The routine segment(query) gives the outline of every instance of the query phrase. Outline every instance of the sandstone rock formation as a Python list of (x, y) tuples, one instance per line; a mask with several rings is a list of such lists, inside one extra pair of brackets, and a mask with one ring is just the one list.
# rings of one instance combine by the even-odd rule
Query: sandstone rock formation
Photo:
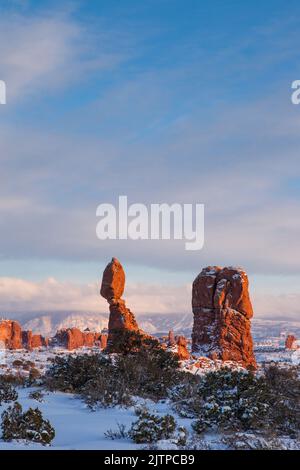
[(177, 353), (179, 357), (180, 360), (187, 360), (190, 358), (190, 354), (187, 348), (187, 341), (185, 337), (183, 336), (178, 336), (176, 337), (177, 349)]
[(107, 334), (101, 334), (100, 341), (100, 348), (102, 349), (106, 349), (107, 346), (108, 336)]
[(111, 262), (107, 265), (103, 273), (102, 282), (100, 292), (101, 296), (105, 298), (108, 302), (111, 299), (115, 299), (117, 300), (121, 298), (123, 294), (125, 286), (125, 273), (123, 268), (120, 262), (116, 258), (112, 258)]
[(116, 258), (112, 258), (111, 262), (106, 267), (104, 271), (100, 290), (100, 294), (108, 301), (109, 305), (110, 313), (108, 327), (108, 349), (112, 352), (115, 350), (117, 337), (121, 332), (131, 331), (139, 333), (141, 332), (135, 319), (134, 315), (126, 306), (125, 302), (121, 297), (124, 291), (125, 283), (125, 274), (122, 265)]
[(22, 332), (20, 324), (16, 321), (6, 320), (0, 320), (0, 344), (6, 349), (22, 349)]
[(23, 348), (30, 350), (41, 347), (47, 347), (48, 345), (48, 338), (46, 338), (39, 334), (33, 334), (31, 330), (25, 331), (27, 330), (23, 331), (22, 332), (22, 344)]
[(245, 366), (257, 366), (254, 355), (250, 319), (254, 316), (248, 290), (248, 279), (246, 274), (241, 268), (210, 266), (203, 269), (194, 281), (192, 295), (192, 307), (194, 315), (194, 321), (192, 337), (192, 351), (213, 359), (230, 360), (242, 363)]
[[(16, 321), (8, 320), (0, 320), (0, 347), (4, 347), (6, 349), (25, 349), (30, 350), (41, 347), (48, 347), (49, 343), (49, 339), (39, 334), (33, 334), (31, 330), (26, 330), (22, 331), (20, 324)], [(73, 350), (84, 346), (89, 347), (97, 346), (102, 349), (106, 348), (107, 340), (107, 335), (88, 331), (81, 332), (78, 328), (67, 328), (56, 333), (55, 337), (50, 339), (51, 343), (54, 338), (54, 342), (69, 350)]]
[(56, 333), (55, 338), (56, 343), (69, 350), (74, 350), (83, 347), (92, 347), (97, 346), (102, 348), (102, 344), (106, 340), (101, 338), (107, 336), (99, 334), (101, 333), (96, 333), (88, 331), (83, 332), (77, 328), (73, 327), (72, 328), (68, 328), (60, 330)]
[(294, 335), (290, 334), (288, 335), (287, 336), (285, 342), (285, 348), (288, 349), (297, 349), (297, 345), (295, 343), (297, 339)]
[(171, 347), (175, 345), (176, 344), (174, 332), (173, 330), (170, 330), (168, 334), (168, 346)]

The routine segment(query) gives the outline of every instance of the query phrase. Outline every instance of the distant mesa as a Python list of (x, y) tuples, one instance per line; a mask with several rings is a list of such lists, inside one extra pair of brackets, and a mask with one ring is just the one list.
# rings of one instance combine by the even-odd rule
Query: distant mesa
[(248, 277), (243, 269), (232, 267), (209, 266), (203, 269), (193, 282), (192, 297), (192, 308), (194, 316), (194, 321), (192, 337), (192, 351), (213, 359), (220, 359), (224, 361), (236, 361), (247, 367), (251, 366), (256, 367), (256, 363), (253, 351), (253, 342), (251, 334), (251, 325), (250, 320), (253, 315), (253, 311), (248, 289)]
[(39, 334), (33, 334), (31, 330), (23, 330), (17, 321), (7, 320), (0, 320), (0, 344), (4, 346), (5, 349), (15, 350), (22, 349), (32, 350), (38, 348), (58, 345), (66, 349), (71, 350), (77, 349), (83, 347), (98, 347), (101, 349), (105, 349), (107, 344), (107, 334), (99, 333), (95, 333), (88, 331), (81, 332), (78, 328), (68, 328), (58, 331), (54, 337), (49, 339)]
[(54, 343), (65, 348), (71, 351), (79, 348), (86, 347), (93, 347), (97, 346), (101, 349), (105, 349), (107, 344), (107, 336), (106, 334), (90, 332), (88, 329), (83, 332), (77, 328), (72, 328), (60, 329), (53, 338)]
[(22, 331), (22, 343), (23, 347), (29, 350), (30, 350), (41, 347), (47, 347), (49, 343), (49, 342), (48, 338), (46, 338), (39, 334), (33, 334), (31, 330), (26, 330), (28, 331)]
[(30, 350), (44, 346), (48, 346), (48, 339), (38, 334), (34, 334), (29, 330), (23, 331), (20, 325), (17, 321), (7, 320), (0, 320), (0, 343), (4, 345), (6, 349), (16, 350), (19, 349), (26, 349)]

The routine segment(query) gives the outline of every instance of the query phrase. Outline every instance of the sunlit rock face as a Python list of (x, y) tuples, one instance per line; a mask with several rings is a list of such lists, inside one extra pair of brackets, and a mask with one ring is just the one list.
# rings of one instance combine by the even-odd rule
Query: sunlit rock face
[(123, 294), (125, 286), (125, 272), (120, 262), (116, 258), (112, 258), (111, 262), (106, 267), (103, 274), (100, 291), (100, 294), (108, 301), (110, 313), (108, 327), (108, 339), (107, 346), (110, 352), (116, 351), (116, 346), (118, 343), (118, 350), (120, 347), (120, 343), (117, 337), (121, 332), (128, 331), (141, 332), (136, 321), (133, 313), (126, 307), (125, 300), (121, 298)]
[(210, 266), (203, 269), (194, 281), (192, 293), (192, 306), (194, 317), (194, 321), (192, 337), (192, 351), (213, 359), (230, 360), (242, 363), (245, 366), (256, 366), (253, 350), (253, 342), (251, 334), (251, 326), (250, 319), (254, 316), (248, 288), (248, 276), (241, 268), (230, 267)]
[(84, 347), (98, 347), (103, 349), (103, 344), (107, 345), (106, 344), (106, 339), (107, 335), (95, 332), (86, 331), (82, 331), (77, 328), (73, 327), (60, 330), (56, 333), (54, 339), (56, 344), (69, 350), (73, 350)]
[(288, 335), (287, 336), (285, 342), (285, 348), (288, 349), (297, 349), (297, 342), (296, 344), (297, 339), (294, 335), (290, 334)]
[(180, 361), (181, 360), (187, 360), (190, 358), (190, 354), (187, 348), (187, 341), (185, 337), (183, 336), (177, 336), (176, 339), (177, 349), (177, 353)]
[(16, 321), (6, 320), (0, 320), (0, 343), (4, 348), (9, 349), (22, 349), (22, 332), (20, 324)]
[(31, 330), (24, 330), (26, 331), (22, 331), (22, 343), (24, 348), (30, 350), (37, 348), (43, 347), (47, 347), (49, 342), (48, 338), (46, 338), (43, 336), (39, 334), (33, 334)]

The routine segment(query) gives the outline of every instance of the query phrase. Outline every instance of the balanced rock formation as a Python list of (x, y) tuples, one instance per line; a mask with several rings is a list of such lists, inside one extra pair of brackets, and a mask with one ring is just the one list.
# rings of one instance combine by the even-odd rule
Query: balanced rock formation
[(6, 349), (22, 349), (22, 332), (20, 324), (16, 321), (6, 320), (0, 320), (0, 345)]
[(297, 339), (294, 335), (290, 334), (288, 335), (287, 336), (285, 342), (285, 348), (288, 349), (297, 349), (297, 347), (296, 343), (295, 343)]
[(112, 353), (116, 348), (117, 336), (123, 332), (130, 331), (140, 333), (140, 331), (134, 315), (126, 306), (125, 301), (121, 297), (124, 291), (125, 285), (125, 273), (121, 264), (116, 258), (112, 258), (111, 262), (106, 267), (103, 273), (102, 281), (100, 290), (100, 294), (106, 299), (109, 304), (110, 313), (108, 327), (108, 348)]
[(177, 353), (180, 361), (181, 360), (187, 360), (190, 358), (190, 354), (187, 348), (187, 341), (185, 337), (183, 336), (178, 336), (176, 337), (177, 349)]
[(239, 362), (245, 366), (256, 366), (254, 354), (250, 319), (254, 316), (248, 289), (248, 278), (245, 272), (240, 268), (228, 267), (210, 266), (203, 269), (194, 281), (192, 293), (192, 306), (194, 317), (194, 321), (192, 337), (192, 351), (214, 359), (229, 360)]

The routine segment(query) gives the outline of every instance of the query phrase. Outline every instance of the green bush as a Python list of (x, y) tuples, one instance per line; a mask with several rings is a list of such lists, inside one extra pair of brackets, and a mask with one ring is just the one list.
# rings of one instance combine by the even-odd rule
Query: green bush
[(31, 391), (33, 392), (29, 393), (29, 398), (32, 399), (37, 400), (35, 401), (43, 402), (44, 400), (43, 401), (44, 396), (43, 392), (39, 390), (35, 390), (37, 391)]
[[(132, 401), (131, 396), (136, 395), (146, 398), (159, 399), (167, 396), (168, 389), (176, 384), (180, 378), (186, 375), (178, 370), (179, 364), (176, 356), (162, 349), (157, 341), (147, 338), (140, 341), (140, 335), (130, 334), (128, 344), (135, 345), (133, 349), (127, 348), (126, 353), (107, 356), (100, 354), (60, 357), (56, 357), (45, 376), (45, 384), (52, 390), (61, 390), (67, 392), (79, 393), (92, 408), (98, 404), (103, 406), (130, 405)], [(137, 343), (140, 349), (135, 349)]]
[(129, 353), (125, 355), (119, 355), (116, 360), (116, 365), (118, 369), (118, 373), (123, 377), (128, 386), (131, 393), (142, 397), (156, 400), (167, 396), (168, 389), (183, 379), (186, 373), (179, 371), (179, 364), (177, 356), (172, 353), (161, 348), (158, 342), (150, 338), (143, 341), (140, 349), (136, 352)]
[(16, 401), (13, 406), (7, 407), (9, 408), (2, 413), (2, 421), (1, 425), (2, 431), (2, 439), (5, 441), (10, 441), (16, 439), (23, 439), (29, 441), (40, 443), (44, 445), (50, 444), (55, 436), (55, 432), (49, 421), (44, 419), (41, 412), (38, 408), (34, 409), (30, 408), (24, 414), (21, 405)]
[(174, 417), (170, 415), (167, 415), (160, 417), (151, 413), (147, 411), (143, 411), (139, 416), (137, 421), (133, 423), (129, 432), (129, 436), (134, 442), (138, 444), (145, 443), (152, 443), (162, 439), (170, 439), (173, 435), (176, 429), (176, 423)]
[(50, 390), (60, 390), (66, 392), (78, 392), (91, 380), (92, 380), (99, 375), (107, 375), (112, 371), (113, 367), (111, 360), (100, 354), (90, 355), (85, 354), (81, 355), (75, 356), (70, 355), (66, 356), (56, 356), (45, 377), (45, 382)]
[(1, 378), (0, 379), (0, 405), (3, 403), (8, 403), (8, 402), (17, 400), (18, 396), (18, 394), (16, 390), (13, 385), (10, 384), (12, 383), (7, 382)]
[(18, 373), (19, 374), (15, 374), (9, 373), (8, 375), (7, 373), (0, 376), (0, 387), (2, 383), (7, 383), (12, 385), (13, 386), (25, 386), (26, 384), (26, 378)]
[(277, 432), (279, 434), (288, 434), (295, 437), (299, 429), (300, 420), (299, 409), (299, 380), (295, 369), (280, 369), (276, 367), (266, 369), (260, 376), (248, 371), (235, 371), (225, 368), (218, 371), (210, 372), (199, 379), (198, 383), (190, 384), (181, 384), (173, 389), (171, 396), (175, 409), (183, 416), (187, 416), (197, 418), (193, 426), (196, 433), (201, 433), (208, 429), (213, 429), (237, 431), (242, 430), (260, 430), (265, 433)]

